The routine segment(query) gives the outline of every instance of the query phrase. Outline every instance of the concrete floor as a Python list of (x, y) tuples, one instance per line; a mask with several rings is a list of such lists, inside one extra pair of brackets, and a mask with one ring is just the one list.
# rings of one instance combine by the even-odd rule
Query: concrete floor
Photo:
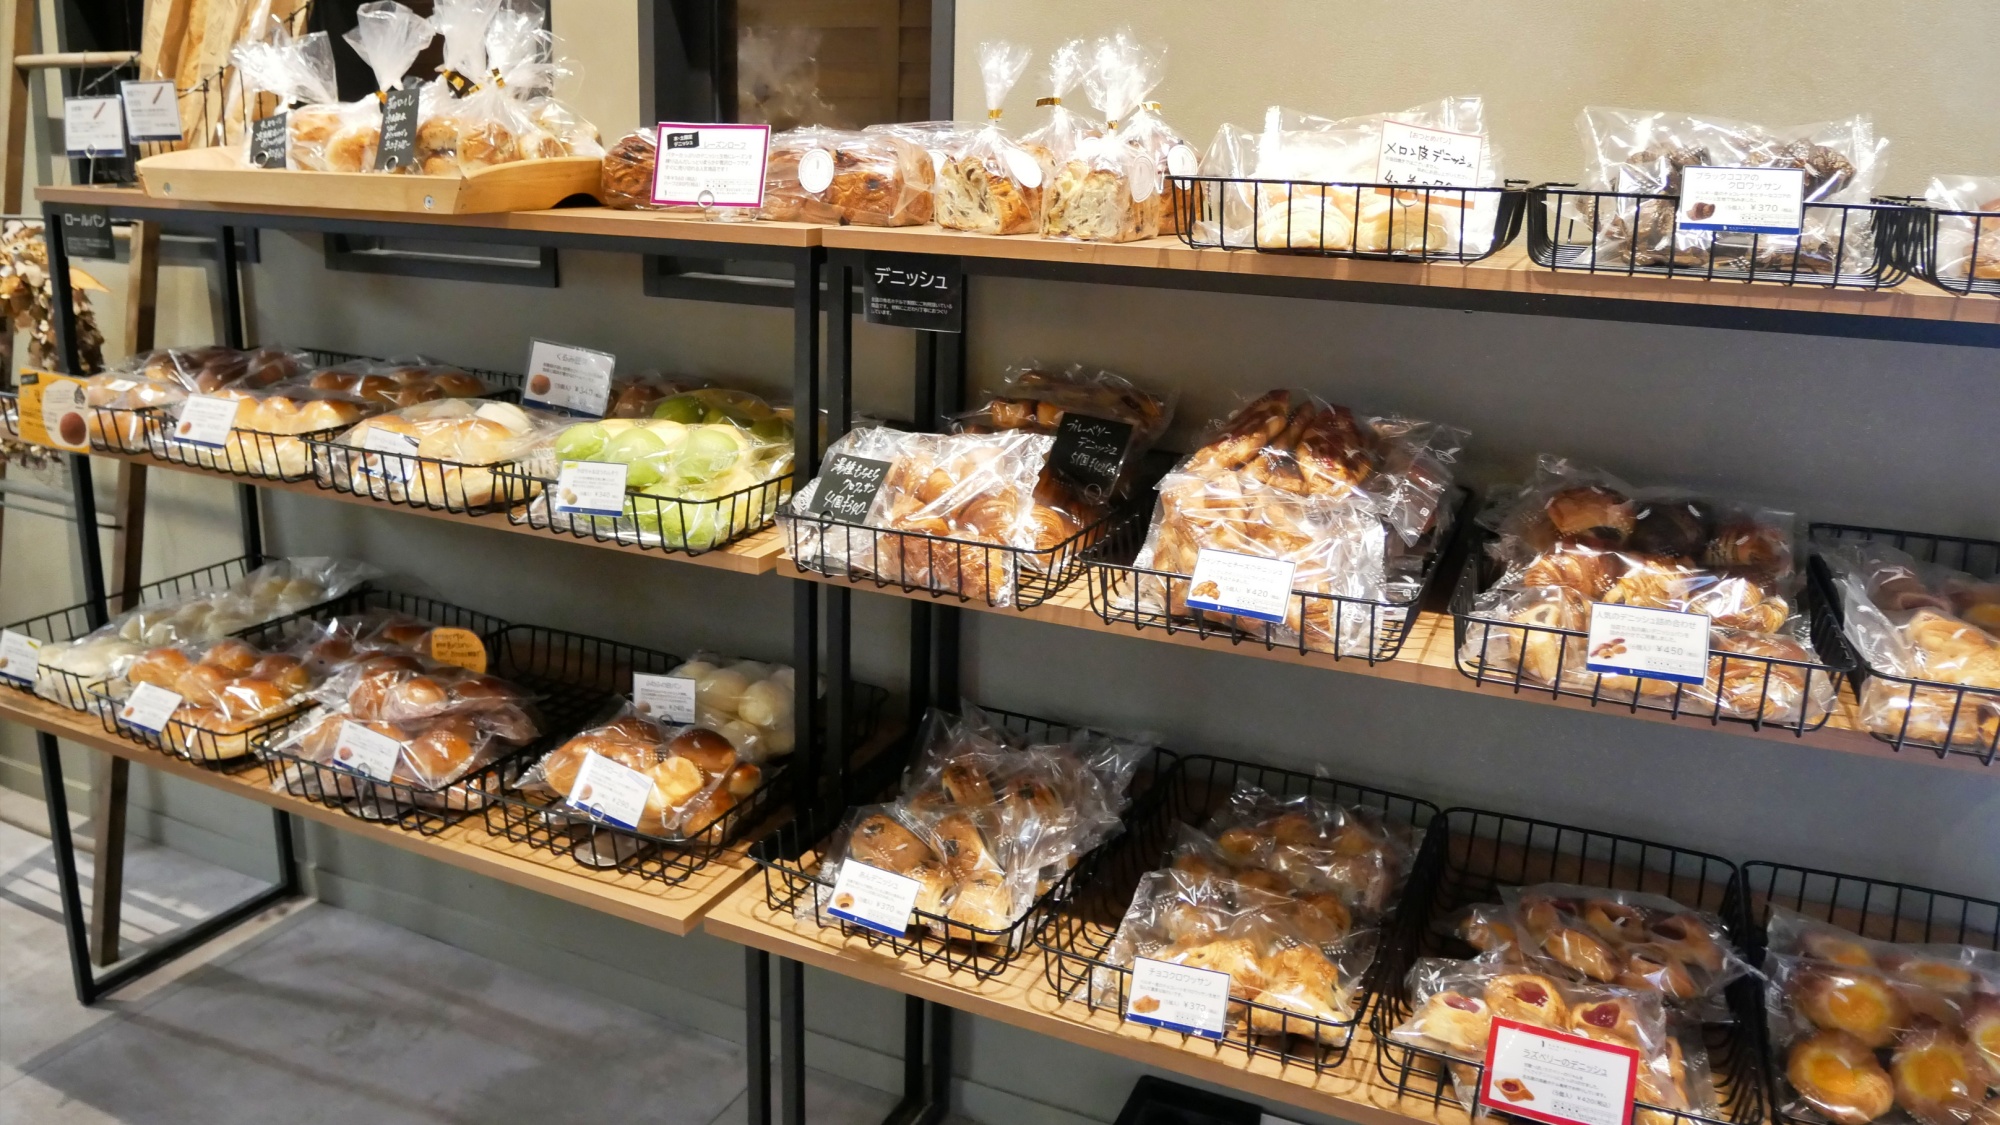
[[(725, 1125), (746, 1120), (743, 1054), (737, 1045), (588, 994), (553, 986), (534, 976), (356, 914), (316, 904), (300, 905), (248, 925), (194, 958), (89, 1010), (74, 1000), (48, 841), (0, 822), (0, 1125), (310, 1125), (363, 1122), (373, 1125), (543, 1125), (561, 1121), (640, 1120), (661, 1125)], [(206, 916), (256, 888), (254, 881), (162, 849), (135, 847), (128, 859), (126, 941), (136, 943)], [(809, 1117), (817, 1125), (879, 1123), (895, 1098), (826, 1073), (809, 1073)]]

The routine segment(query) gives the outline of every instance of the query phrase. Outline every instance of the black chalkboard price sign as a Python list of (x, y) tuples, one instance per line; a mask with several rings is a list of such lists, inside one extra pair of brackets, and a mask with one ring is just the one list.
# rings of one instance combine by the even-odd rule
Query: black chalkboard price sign
[(843, 523), (863, 525), (892, 465), (888, 461), (836, 454), (829, 457), (822, 470), (814, 497), (807, 511)]
[(250, 158), (254, 167), (269, 169), (282, 169), (286, 167), (289, 135), (287, 126), (288, 114), (282, 112), (255, 121), (252, 125)]
[(1047, 464), (1057, 477), (1094, 499), (1103, 500), (1115, 489), (1129, 449), (1133, 428), (1129, 423), (1066, 411), (1061, 418)]
[(964, 286), (962, 268), (956, 258), (922, 255), (869, 253), (866, 258), (863, 285), (865, 319), (870, 323), (935, 332), (958, 333), (963, 331)]
[(87, 206), (61, 212), (61, 237), (65, 253), (72, 258), (115, 260), (116, 254), (108, 207)]
[(375, 167), (377, 171), (391, 171), (401, 169), (416, 169), (415, 145), (418, 125), (419, 91), (415, 88), (398, 88), (388, 91), (382, 105), (383, 117)]

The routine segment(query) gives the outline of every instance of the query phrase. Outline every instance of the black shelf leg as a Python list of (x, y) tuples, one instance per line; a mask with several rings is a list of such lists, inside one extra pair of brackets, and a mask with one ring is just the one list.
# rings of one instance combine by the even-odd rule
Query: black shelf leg
[(780, 1109), (783, 1125), (806, 1125), (805, 1082), (805, 1030), (802, 962), (779, 957), (778, 964), (781, 1041), (780, 1048), (781, 1078)]
[(89, 1007), (105, 996), (172, 961), (274, 905), (298, 895), (298, 883), (290, 835), (289, 815), (281, 811), (275, 813), (281, 874), (279, 883), (116, 965), (102, 975), (95, 973), (90, 960), (88, 933), (58, 744), (53, 734), (38, 732), (37, 739), (64, 921), (70, 952), (76, 994), (80, 1003)]
[(745, 1048), (747, 1067), (746, 1097), (747, 1125), (772, 1125), (771, 1072), (769, 954), (762, 950), (746, 947), (746, 986), (745, 991), (746, 1029)]
[(952, 1008), (909, 995), (905, 1000), (905, 1057), (903, 1098), (884, 1120), (884, 1125), (936, 1125), (949, 1113), (952, 1048)]

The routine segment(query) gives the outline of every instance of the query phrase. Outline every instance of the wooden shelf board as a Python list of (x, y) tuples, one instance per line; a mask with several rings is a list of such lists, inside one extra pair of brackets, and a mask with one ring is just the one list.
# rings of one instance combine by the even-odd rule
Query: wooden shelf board
[(63, 205), (106, 206), (116, 209), (190, 215), (244, 215), (278, 219), (292, 217), (328, 222), (411, 224), (483, 230), (797, 248), (817, 247), (823, 228), (812, 224), (761, 222), (715, 222), (648, 211), (623, 211), (596, 206), (568, 207), (534, 211), (447, 215), (417, 212), (292, 208), (154, 198), (137, 188), (113, 187), (49, 186), (36, 189), (39, 202)]
[(1518, 691), (1505, 684), (1480, 684), (1460, 672), (1456, 664), (1453, 617), (1448, 613), (1421, 610), (1397, 659), (1370, 664), (1364, 660), (1312, 653), (1213, 636), (1204, 639), (1191, 628), (1174, 630), (1105, 622), (1092, 607), (1085, 579), (1078, 578), (1041, 605), (1026, 609), (988, 606), (980, 599), (965, 601), (878, 583), (872, 578), (849, 579), (803, 570), (787, 557), (776, 561), (776, 573), (785, 577), (1126, 637), (1317, 668), (1576, 711), (1676, 725), (1682, 727), (1854, 754), (1887, 762), (1916, 763), (1993, 776), (2000, 774), (1969, 756), (1956, 754), (1941, 759), (1930, 751), (1916, 748), (1898, 752), (1862, 729), (1852, 688), (1843, 681), (1837, 694), (1835, 711), (1823, 728), (1800, 735), (1772, 725), (1757, 729), (1747, 723), (1683, 717), (1609, 701), (1598, 703), (1527, 686)]
[(298, 493), (389, 511), (577, 544), (639, 556), (754, 575), (770, 573), (783, 553), (784, 539), (777, 525), (760, 530), (720, 549), (696, 554), (664, 551), (582, 537), (513, 523), (503, 510), (480, 514), (464, 514), (373, 499), (368, 496), (322, 488), (312, 481), (283, 481), (239, 476), (157, 458), (150, 455), (93, 451), (92, 456), (122, 460), (150, 467), (266, 489)]
[(1356, 1038), (1343, 1065), (1317, 1074), (1309, 1067), (1260, 1056), (1252, 1060), (1241, 1048), (1124, 1023), (1109, 1012), (1092, 1013), (1086, 1004), (1063, 1002), (1046, 983), (1044, 952), (1031, 948), (1005, 971), (982, 983), (934, 963), (928, 966), (869, 947), (865, 941), (773, 911), (767, 904), (763, 877), (759, 873), (738, 886), (706, 916), (703, 928), (719, 937), (872, 984), (1058, 1039), (1274, 1101), (1368, 1125), (1466, 1125), (1468, 1117), (1456, 1103), (1438, 1106), (1417, 1098), (1403, 1098), (1382, 1083), (1375, 1069), (1375, 1044), (1363, 1025), (1355, 1029)]
[(0, 688), (0, 721), (15, 722), (141, 765), (467, 870), (676, 935), (689, 934), (720, 899), (758, 869), (747, 856), (748, 842), (742, 842), (678, 886), (668, 887), (629, 874), (588, 870), (565, 858), (489, 835), (478, 813), (431, 837), (370, 821), (273, 789), (264, 769), (256, 767), (229, 774), (214, 771), (106, 732), (97, 716), (80, 713), (11, 688)]

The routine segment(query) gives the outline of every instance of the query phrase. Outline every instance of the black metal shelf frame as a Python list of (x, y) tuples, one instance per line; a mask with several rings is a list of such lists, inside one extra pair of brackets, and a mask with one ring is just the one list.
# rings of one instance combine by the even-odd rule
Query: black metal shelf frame
[[(817, 417), (821, 399), (819, 248), (729, 244), (612, 234), (523, 230), (329, 213), (299, 214), (218, 207), (198, 214), (127, 199), (106, 208), (114, 220), (171, 221), (176, 228), (214, 234), (222, 344), (242, 348), (249, 340), (242, 274), (243, 235), (268, 230), (368, 238), (399, 238), (540, 248), (545, 254), (564, 249), (644, 255), (718, 256), (761, 262), (789, 273), (793, 347), (793, 400), (800, 417)], [(101, 974), (93, 971), (57, 741), (43, 731), (37, 734), (77, 997), (86, 1006), (284, 899), (301, 893), (290, 815), (281, 809), (273, 813), (280, 880), (275, 885), (212, 919)], [(845, 632), (845, 599), (828, 596), (824, 617), (817, 583), (792, 584), (793, 654), (798, 690), (794, 713), (810, 716), (822, 673), (821, 622)], [(795, 753), (778, 788), (812, 829), (822, 793), (831, 787), (821, 773), (843, 753), (844, 735), (823, 735), (812, 723), (801, 723)], [(66, 252), (59, 236), (47, 238), (57, 348), (64, 372), (82, 373)], [(109, 619), (102, 550), (98, 535), (79, 531), (77, 540), (84, 599), (83, 627), (96, 628)], [(257, 480), (235, 484), (246, 568), (263, 562), (263, 533)], [(67, 461), (79, 530), (96, 526), (96, 501), (89, 454), (70, 454)], [(857, 702), (846, 672), (844, 641), (828, 704), (826, 731), (845, 732)], [(819, 432), (810, 425), (796, 427), (793, 486), (809, 478), (820, 457)], [(42, 207), (46, 232), (60, 232), (63, 215), (80, 207), (52, 202)], [(752, 1060), (752, 1086), (769, 1090), (770, 1060)], [(769, 1122), (768, 1099), (752, 1099), (752, 1119)], [(801, 982), (790, 977), (780, 984), (789, 1004)], [(786, 1105), (803, 1105), (802, 1087), (787, 1091)], [(757, 1028), (755, 1041), (768, 1042), (768, 1028)], [(787, 1031), (786, 1056), (799, 1056)], [(846, 325), (838, 326), (844, 347)]]

